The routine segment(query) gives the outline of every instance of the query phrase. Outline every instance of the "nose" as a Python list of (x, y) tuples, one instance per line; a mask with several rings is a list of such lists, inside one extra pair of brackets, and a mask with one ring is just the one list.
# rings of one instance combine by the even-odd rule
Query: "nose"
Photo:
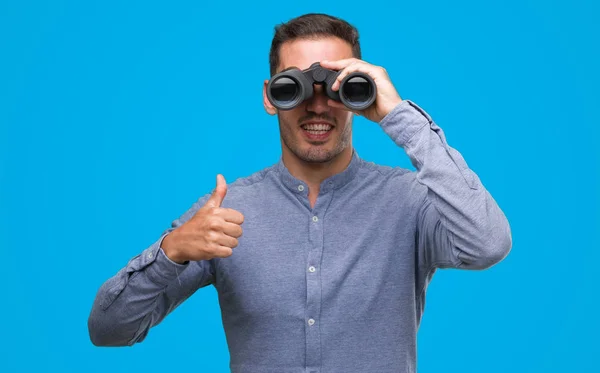
[(331, 108), (327, 104), (328, 98), (326, 94), (323, 86), (319, 84), (315, 84), (313, 90), (313, 95), (307, 102), (306, 110), (314, 113), (319, 114), (328, 112)]

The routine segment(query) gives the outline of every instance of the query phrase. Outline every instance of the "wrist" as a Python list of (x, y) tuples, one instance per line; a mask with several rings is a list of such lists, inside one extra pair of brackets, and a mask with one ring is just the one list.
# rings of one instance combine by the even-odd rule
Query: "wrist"
[(161, 247), (167, 258), (176, 263), (183, 264), (187, 261), (181, 257), (181, 253), (177, 250), (176, 235), (175, 230), (165, 236), (162, 241)]
[(403, 100), (399, 98), (396, 100), (392, 100), (387, 103), (384, 106), (383, 115), (380, 120), (379, 122), (383, 121), (383, 119), (389, 115), (396, 107), (403, 102)]

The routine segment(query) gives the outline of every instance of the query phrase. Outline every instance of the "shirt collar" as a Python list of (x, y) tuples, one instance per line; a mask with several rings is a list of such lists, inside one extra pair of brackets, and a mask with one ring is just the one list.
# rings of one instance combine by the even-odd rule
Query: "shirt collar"
[[(341, 172), (324, 179), (320, 186), (320, 193), (325, 193), (331, 190), (337, 189), (343, 186), (353, 179), (361, 166), (362, 160), (355, 149), (353, 148), (352, 158), (348, 166)], [(276, 168), (282, 181), (287, 188), (296, 193), (308, 195), (308, 185), (303, 181), (293, 176), (289, 171), (283, 162), (283, 157), (280, 157), (278, 162)]]

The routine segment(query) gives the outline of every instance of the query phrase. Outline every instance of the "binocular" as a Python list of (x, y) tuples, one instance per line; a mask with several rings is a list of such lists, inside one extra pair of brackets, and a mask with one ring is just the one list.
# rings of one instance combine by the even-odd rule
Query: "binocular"
[(366, 74), (361, 72), (354, 72), (347, 75), (341, 82), (337, 91), (332, 91), (331, 87), (341, 72), (324, 68), (316, 61), (309, 68), (302, 70), (294, 67), (274, 75), (269, 81), (266, 89), (267, 97), (273, 106), (280, 110), (291, 110), (306, 100), (311, 98), (314, 92), (313, 85), (318, 84), (324, 86), (324, 92), (331, 99), (342, 103), (351, 110), (363, 110), (369, 107), (376, 99), (376, 86), (374, 80)]

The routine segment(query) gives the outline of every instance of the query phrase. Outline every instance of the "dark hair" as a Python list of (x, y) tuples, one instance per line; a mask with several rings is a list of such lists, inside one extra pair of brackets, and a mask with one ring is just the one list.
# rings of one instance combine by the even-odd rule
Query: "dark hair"
[(280, 50), (283, 42), (299, 39), (316, 39), (320, 37), (337, 37), (349, 43), (352, 48), (353, 57), (360, 59), (361, 55), (358, 30), (353, 26), (347, 22), (339, 18), (325, 14), (317, 13), (309, 13), (290, 20), (286, 23), (279, 24), (275, 28), (275, 34), (272, 41), (269, 58), (271, 76), (274, 75), (280, 62)]

